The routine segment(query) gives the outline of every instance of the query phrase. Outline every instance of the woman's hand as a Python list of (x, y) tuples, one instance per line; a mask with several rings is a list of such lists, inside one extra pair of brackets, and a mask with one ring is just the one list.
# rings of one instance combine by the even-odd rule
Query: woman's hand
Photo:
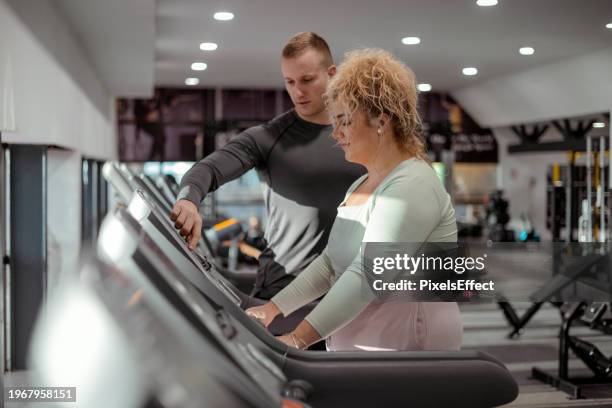
[(272, 302), (270, 301), (265, 304), (260, 306), (253, 307), (246, 310), (246, 314), (251, 317), (259, 321), (267, 328), (277, 315), (281, 313), (277, 306)]
[(321, 339), (321, 337), (311, 324), (307, 320), (303, 320), (295, 329), (295, 330), (287, 334), (280, 336), (275, 338), (291, 347), (304, 350)]
[(276, 339), (284, 343), (290, 347), (297, 348), (295, 349), (300, 349), (298, 342), (295, 339), (291, 334), (284, 334), (286, 335), (276, 336)]

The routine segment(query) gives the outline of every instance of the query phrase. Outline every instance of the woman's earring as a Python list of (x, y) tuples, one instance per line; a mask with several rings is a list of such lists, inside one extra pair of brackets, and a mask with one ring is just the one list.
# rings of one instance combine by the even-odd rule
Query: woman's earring
[(377, 131), (378, 135), (382, 135), (382, 130), (380, 127)]

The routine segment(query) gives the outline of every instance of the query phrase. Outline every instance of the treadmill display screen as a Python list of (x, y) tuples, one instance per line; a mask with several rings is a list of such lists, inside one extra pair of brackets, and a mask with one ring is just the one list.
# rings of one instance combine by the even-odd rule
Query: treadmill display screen
[(203, 264), (204, 259), (200, 260), (191, 250), (189, 250), (186, 244), (174, 228), (168, 216), (163, 215), (159, 209), (154, 204), (147, 200), (147, 198), (141, 191), (137, 191), (133, 199), (142, 199), (151, 210), (149, 218), (164, 236), (192, 262), (205, 276), (209, 277), (212, 283), (216, 286), (237, 305), (241, 304), (241, 298), (232, 287), (230, 283), (226, 281), (224, 277), (211, 267), (207, 268)]

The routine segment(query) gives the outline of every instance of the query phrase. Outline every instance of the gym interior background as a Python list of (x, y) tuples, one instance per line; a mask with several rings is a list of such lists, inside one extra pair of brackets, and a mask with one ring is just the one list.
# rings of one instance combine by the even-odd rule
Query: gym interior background
[[(268, 121), (293, 106), (283, 86), (279, 65), (282, 44), (297, 31), (315, 31), (328, 40), (338, 64), (346, 51), (361, 47), (381, 47), (394, 53), (415, 71), (419, 83), (421, 112), (428, 149), (438, 175), (453, 198), (461, 240), (468, 242), (521, 242), (525, 245), (599, 243), (599, 254), (610, 240), (610, 199), (612, 168), (608, 165), (612, 103), (612, 5), (609, 0), (474, 0), (292, 1), (109, 0), (103, 2), (76, 0), (0, 0), (0, 249), (3, 261), (1, 310), (4, 386), (24, 386), (33, 381), (29, 376), (32, 340), (41, 311), (53, 316), (49, 301), (65, 293), (64, 285), (83, 269), (83, 260), (95, 252), (103, 221), (122, 201), (116, 185), (105, 175), (104, 164), (112, 160), (124, 164), (114, 169), (124, 177), (142, 177), (157, 193), (171, 198), (173, 186), (192, 165), (248, 127)], [(520, 392), (507, 406), (542, 407), (612, 406), (611, 263), (606, 257), (595, 265), (572, 265), (571, 277), (527, 302), (499, 302), (462, 305), (465, 333), (463, 350), (487, 353), (507, 368)], [(209, 235), (215, 246), (212, 254), (220, 269), (249, 274), (255, 261), (238, 250), (240, 240), (248, 236), (256, 240), (267, 223), (260, 182), (254, 170), (208, 195), (202, 206), (206, 229), (233, 217), (239, 226), (222, 239)], [(144, 402), (119, 387), (115, 406), (215, 406), (211, 399), (187, 387), (181, 403), (159, 397), (162, 378), (148, 375), (141, 388), (149, 390)], [(582, 272), (592, 274), (590, 284), (605, 294), (591, 302), (561, 302), (555, 290), (586, 290), (571, 280)], [(418, 367), (392, 374), (397, 381), (419, 375)], [(431, 400), (412, 400), (407, 392), (405, 406), (434, 406)], [(223, 22), (212, 17), (217, 11), (232, 11), (233, 19)], [(312, 406), (334, 405), (315, 391)], [(115, 369), (130, 367), (127, 356)], [(353, 401), (338, 390), (338, 401)], [(262, 402), (243, 402), (249, 407)]]

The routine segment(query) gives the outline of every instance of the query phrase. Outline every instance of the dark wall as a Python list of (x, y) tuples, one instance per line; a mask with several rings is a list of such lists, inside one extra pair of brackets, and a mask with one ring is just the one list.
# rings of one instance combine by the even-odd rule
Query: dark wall
[[(291, 99), (284, 90), (264, 89), (223, 89), (218, 96), (215, 89), (157, 89), (154, 98), (148, 100), (132, 99), (122, 99), (118, 101), (117, 108), (120, 161), (197, 161), (214, 150), (218, 140), (227, 140), (222, 133), (232, 133), (269, 120), (292, 107)], [(428, 146), (437, 158), (443, 150), (454, 150), (457, 162), (497, 162), (497, 148), (494, 137), (488, 129), (481, 128), (449, 95), (436, 93), (424, 93), (420, 95), (419, 108), (424, 124), (423, 132), (428, 142)], [(215, 112), (220, 113), (220, 117), (216, 117)], [(220, 107), (214, 106), (218, 102)]]

